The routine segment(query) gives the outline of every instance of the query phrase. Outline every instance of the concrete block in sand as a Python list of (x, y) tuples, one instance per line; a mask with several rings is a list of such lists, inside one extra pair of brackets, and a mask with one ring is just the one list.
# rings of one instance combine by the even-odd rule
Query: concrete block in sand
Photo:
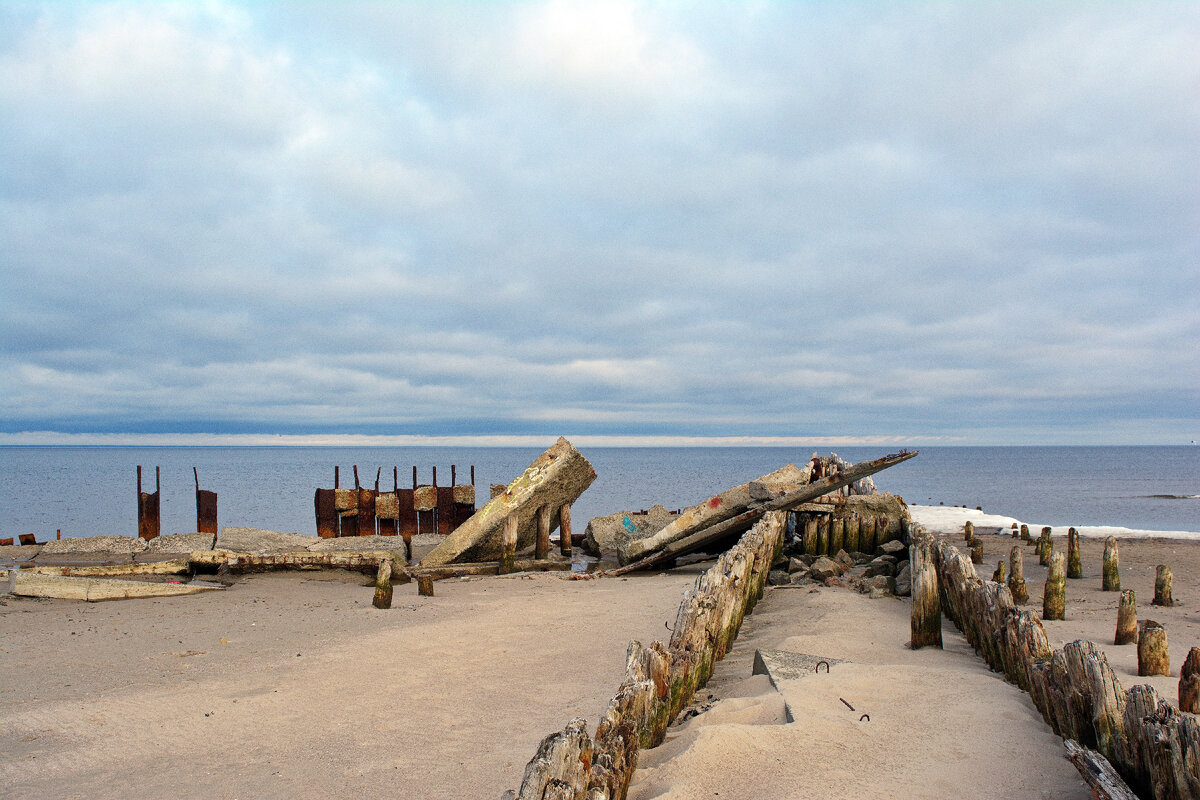
[(375, 552), (391, 550), (403, 551), (405, 547), (404, 538), (397, 536), (384, 536), (370, 536), (345, 537), (318, 539), (308, 545), (307, 550), (311, 552)]
[(668, 511), (663, 505), (656, 505), (643, 514), (630, 511), (624, 511), (590, 520), (586, 528), (582, 549), (593, 555), (615, 557), (630, 540), (642, 538), (656, 533), (676, 519), (679, 515)]
[(302, 534), (232, 526), (223, 528), (215, 544), (214, 549), (235, 552), (265, 555), (306, 551), (314, 542), (316, 537), (300, 535)]
[(126, 555), (147, 550), (147, 542), (141, 538), (117, 536), (94, 536), (92, 537), (75, 537), (47, 542), (39, 555), (43, 556), (85, 554), (119, 554)]
[(151, 540), (146, 549), (147, 553), (182, 554), (213, 549), (216, 535), (211, 533), (178, 533), (180, 534), (161, 535)]
[(755, 653), (752, 674), (766, 674), (777, 689), (779, 681), (800, 679), (816, 674), (818, 669), (822, 672), (826, 672), (826, 665), (831, 671), (834, 665), (846, 663), (844, 660), (809, 654), (782, 650), (758, 649)]
[(101, 578), (67, 577), (42, 574), (16, 573), (12, 594), (20, 596), (82, 600), (92, 602), (107, 600), (176, 596), (223, 589), (221, 585), (149, 582)]
[(425, 533), (415, 535), (411, 537), (411, 559), (414, 563), (419, 561), (425, 556), (434, 550), (444, 541), (446, 537), (435, 533)]

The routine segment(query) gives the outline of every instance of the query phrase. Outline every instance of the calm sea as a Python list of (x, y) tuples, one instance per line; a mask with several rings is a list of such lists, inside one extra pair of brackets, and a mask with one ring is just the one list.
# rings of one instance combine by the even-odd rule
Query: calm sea
[[(64, 536), (136, 535), (136, 467), (142, 464), (144, 485), (152, 491), (156, 465), (162, 473), (161, 521), (163, 534), (195, 530), (194, 467), (199, 471), (201, 487), (219, 493), (219, 523), (314, 534), (313, 492), (317, 487), (332, 487), (334, 466), (341, 466), (341, 486), (353, 485), (352, 467), (357, 465), (363, 485), (374, 486), (377, 470), (382, 469), (381, 488), (391, 488), (393, 467), (398, 468), (400, 486), (412, 485), (412, 466), (418, 467), (420, 483), (429, 483), (434, 465), (441, 485), (449, 483), (451, 465), (456, 465), (460, 483), (467, 482), (473, 464), (480, 504), (487, 499), (489, 484), (510, 482), (541, 452), (534, 448), (141, 447), (1, 447), (0, 452), (0, 538), (33, 532), (41, 542), (61, 529)], [(1141, 530), (1200, 532), (1200, 446), (1172, 447), (923, 447), (918, 457), (875, 476), (879, 488), (902, 495), (909, 503), (981, 506), (986, 511), (1051, 525), (1109, 525)], [(696, 503), (710, 495), (791, 462), (803, 464), (812, 451), (792, 448), (583, 448), (599, 477), (575, 505), (573, 515), (579, 532), (593, 516), (660, 503), (671, 509)], [(842, 457), (854, 462), (885, 455), (886, 448), (837, 448)]]

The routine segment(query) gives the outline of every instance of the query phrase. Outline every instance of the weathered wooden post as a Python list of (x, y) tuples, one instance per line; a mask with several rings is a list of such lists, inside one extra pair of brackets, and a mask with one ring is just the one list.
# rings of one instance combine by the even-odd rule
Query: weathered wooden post
[(1192, 647), (1189, 652), (1181, 669), (1178, 696), (1179, 707), (1181, 711), (1195, 714), (1200, 713), (1200, 647)]
[(373, 606), (379, 609), (390, 609), (393, 600), (392, 569), (392, 562), (390, 558), (385, 558), (380, 561), (377, 573), (373, 602)]
[(1083, 578), (1079, 542), (1079, 536), (1077, 530), (1071, 526), (1068, 530), (1067, 578), (1078, 579)]
[(502, 535), (501, 548), (501, 553), (498, 570), (498, 574), (508, 574), (515, 571), (515, 554), (518, 535), (519, 515), (514, 511), (508, 514)]
[(1169, 655), (1166, 630), (1162, 625), (1152, 620), (1146, 620), (1141, 627), (1138, 643), (1138, 676), (1160, 675), (1170, 676)]
[(846, 522), (844, 549), (849, 553), (857, 552), (860, 548), (860, 529), (861, 525), (860, 520), (857, 514), (852, 514), (847, 517)]
[(845, 541), (845, 520), (841, 518), (831, 518), (829, 553), (832, 556), (844, 549)]
[(1108, 536), (1105, 541), (1103, 556), (1102, 577), (1102, 591), (1120, 591), (1119, 564), (1118, 544), (1114, 536)]
[(1121, 593), (1119, 604), (1114, 644), (1121, 645), (1137, 642), (1138, 637), (1138, 629), (1135, 592), (1131, 590), (1126, 590)]
[(964, 523), (964, 540), (969, 543), (974, 537), (974, 524), (969, 520)]
[(1012, 538), (1017, 538), (1019, 534), (1018, 529), (1018, 524), (1014, 521), (1011, 526), (1011, 532)]
[(1020, 524), (1020, 539), (1023, 541), (1032, 541), (1029, 533), (1029, 529), (1027, 524)]
[(873, 554), (876, 549), (876, 533), (877, 527), (875, 519), (870, 517), (863, 518), (860, 533), (860, 549), (862, 553)]
[(889, 540), (890, 534), (890, 519), (886, 516), (876, 518), (876, 526), (874, 547), (872, 553)]
[(1025, 581), (1023, 577), (1023, 551), (1021, 545), (1011, 547), (1010, 552), (1008, 585), (1015, 604), (1022, 605), (1028, 602), (1028, 593)]
[(830, 516), (822, 514), (819, 518), (818, 522), (817, 543), (817, 555), (827, 555), (829, 551), (830, 527)]
[(549, 505), (543, 505), (538, 509), (537, 530), (537, 537), (535, 543), (535, 559), (542, 560), (548, 557), (550, 545), (551, 509)]
[(1039, 558), (1039, 564), (1043, 566), (1048, 566), (1053, 549), (1051, 537), (1053, 530), (1049, 527), (1042, 527), (1037, 547)]
[(912, 571), (911, 648), (915, 650), (925, 646), (942, 647), (941, 622), (941, 607), (937, 574), (935, 569), (932, 538), (928, 536), (920, 536), (910, 547), (910, 555)]
[(1158, 565), (1156, 569), (1155, 593), (1152, 605), (1169, 607), (1173, 606), (1172, 589), (1172, 585), (1173, 577), (1170, 568), (1166, 565)]
[(421, 596), (434, 597), (434, 582), (432, 577), (427, 575), (417, 575), (418, 593)]
[(1044, 586), (1043, 609), (1043, 620), (1065, 620), (1065, 559), (1063, 553), (1052, 553), (1049, 559), (1047, 579)]
[(973, 539), (971, 543), (970, 552), (970, 557), (973, 564), (982, 564), (983, 554), (983, 544), (981, 539)]
[(998, 583), (1005, 583), (1005, 561), (999, 561), (995, 570), (992, 576), (992, 581)]
[(560, 554), (569, 558), (572, 554), (571, 504), (563, 504), (559, 510), (560, 518)]
[(804, 553), (811, 556), (817, 555), (817, 529), (818, 525), (816, 515), (807, 512), (804, 517), (804, 523), (802, 541)]

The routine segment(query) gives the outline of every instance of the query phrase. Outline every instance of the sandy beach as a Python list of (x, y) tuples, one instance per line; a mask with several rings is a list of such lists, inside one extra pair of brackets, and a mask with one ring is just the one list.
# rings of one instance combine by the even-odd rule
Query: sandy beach
[[(8, 797), (493, 797), (516, 785), (542, 737), (580, 715), (593, 726), (623, 675), (626, 643), (664, 638), (682, 595), (705, 564), (665, 572), (572, 582), (554, 574), (440, 581), (435, 598), (419, 598), (413, 587), (398, 587), (392, 610), (374, 610), (363, 577), (339, 572), (249, 576), (223, 592), (188, 597), (93, 604), (5, 597), (0, 606), (0, 675), (0, 777)], [(1087, 797), (1083, 784), (1027, 697), (983, 665), (948, 622), (943, 623), (946, 649), (909, 651), (909, 601), (891, 598), (871, 600), (846, 588), (771, 587), (697, 702), (698, 715), (684, 713), (662, 747), (642, 752), (631, 798), (766, 797)], [(1084, 579), (1069, 581), (1067, 621), (1045, 624), (1054, 645), (1086, 636), (1102, 645), (1123, 685), (1150, 681), (1166, 698), (1175, 698), (1179, 663), (1200, 637), (1195, 615), (1200, 554), (1195, 543), (1164, 540), (1122, 542), (1122, 586), (1137, 591), (1139, 613), (1167, 626), (1175, 678), (1136, 678), (1136, 648), (1112, 646), (1117, 594), (1099, 591), (1100, 541), (1083, 540)], [(838, 659), (829, 674), (785, 681), (776, 689), (750, 668), (757, 648), (787, 650)], [(1157, 563), (1173, 566), (1176, 607), (1150, 607)], [(1033, 606), (1039, 608), (1044, 572), (1028, 547), (1024, 564)], [(986, 573), (1013, 543), (1009, 536), (984, 536)]]

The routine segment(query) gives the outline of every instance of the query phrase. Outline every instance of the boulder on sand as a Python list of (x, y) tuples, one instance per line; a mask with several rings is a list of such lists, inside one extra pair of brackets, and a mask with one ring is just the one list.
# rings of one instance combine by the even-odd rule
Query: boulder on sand
[(630, 540), (642, 538), (653, 534), (665, 527), (677, 518), (678, 514), (670, 512), (663, 505), (656, 505), (644, 513), (625, 511), (592, 519), (587, 526), (582, 546), (586, 552), (598, 556), (616, 557), (620, 551)]

